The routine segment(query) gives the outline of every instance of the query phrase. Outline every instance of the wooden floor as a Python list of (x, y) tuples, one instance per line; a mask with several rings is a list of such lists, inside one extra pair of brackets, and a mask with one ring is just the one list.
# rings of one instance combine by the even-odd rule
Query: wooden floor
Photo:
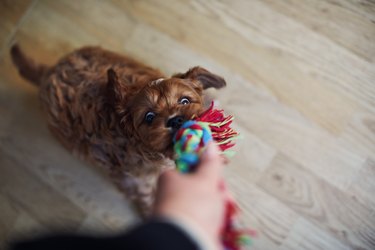
[(236, 126), (243, 136), (236, 148), (237, 154), (226, 169), (226, 177), (243, 210), (242, 220), (260, 233), (251, 249), (375, 249), (375, 2), (370, 0), (286, 0), (282, 1), (262, 0), (192, 0), (188, 1), (158, 0), (143, 1), (33, 0), (0, 0), (0, 249), (10, 239), (58, 230), (88, 231), (103, 234), (122, 231), (137, 220), (127, 203), (102, 172), (73, 157), (50, 135), (39, 107), (36, 88), (27, 83), (18, 76), (9, 59), (9, 47), (16, 41), (39, 62), (52, 63), (60, 56), (83, 45), (97, 45), (130, 55), (169, 74), (184, 71), (195, 65), (201, 65), (227, 78), (228, 88), (213, 93), (225, 110), (236, 117)]

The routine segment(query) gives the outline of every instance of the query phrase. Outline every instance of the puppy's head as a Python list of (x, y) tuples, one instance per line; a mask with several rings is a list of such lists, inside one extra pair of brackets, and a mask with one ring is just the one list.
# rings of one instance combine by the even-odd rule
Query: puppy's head
[[(204, 111), (203, 100), (203, 90), (211, 87), (218, 88), (224, 87), (226, 84), (224, 79), (200, 67), (191, 68), (188, 72), (174, 75), (170, 78), (153, 80), (142, 86), (126, 86), (119, 81), (113, 72), (108, 71), (109, 83), (113, 82), (112, 85), (114, 90), (116, 102), (116, 109), (121, 118), (122, 125), (127, 134), (133, 136), (149, 152), (161, 153), (169, 157), (173, 157), (173, 149), (172, 138), (177, 129), (186, 121), (200, 114)], [(116, 89), (116, 85), (121, 87)]]

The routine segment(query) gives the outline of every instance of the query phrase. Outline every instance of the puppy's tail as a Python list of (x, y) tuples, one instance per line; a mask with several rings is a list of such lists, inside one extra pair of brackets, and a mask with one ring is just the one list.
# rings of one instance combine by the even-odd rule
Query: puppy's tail
[(45, 65), (36, 63), (35, 61), (30, 58), (27, 57), (20, 48), (20, 47), (16, 44), (12, 46), (11, 51), (11, 57), (13, 62), (18, 69), (19, 72), (21, 76), (32, 83), (37, 86), (40, 84), (42, 78), (45, 74), (49, 68)]

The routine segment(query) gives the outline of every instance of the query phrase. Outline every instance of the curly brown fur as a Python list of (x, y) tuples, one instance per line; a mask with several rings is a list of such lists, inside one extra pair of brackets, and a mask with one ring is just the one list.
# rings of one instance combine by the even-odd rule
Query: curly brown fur
[[(181, 122), (203, 112), (202, 90), (211, 87), (220, 88), (226, 85), (224, 79), (200, 67), (195, 67), (186, 72), (167, 78), (159, 71), (142, 64), (130, 58), (96, 47), (86, 47), (76, 50), (62, 58), (56, 65), (49, 67), (38, 64), (26, 57), (16, 44), (11, 51), (13, 61), (22, 76), (39, 87), (39, 93), (43, 108), (47, 115), (48, 125), (52, 132), (66, 148), (75, 154), (95, 164), (106, 168), (119, 188), (141, 209), (141, 213), (146, 213), (153, 199), (153, 192), (157, 177), (164, 169), (174, 167), (173, 161), (172, 138), (173, 133), (179, 126)], [(151, 119), (146, 115), (150, 112), (156, 115)]]

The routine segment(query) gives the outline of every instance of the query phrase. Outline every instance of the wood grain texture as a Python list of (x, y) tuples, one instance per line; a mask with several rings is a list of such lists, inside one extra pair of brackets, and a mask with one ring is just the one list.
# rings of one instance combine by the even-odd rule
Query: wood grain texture
[(226, 89), (207, 93), (219, 101), (221, 107), (236, 117), (235, 126), (242, 134), (236, 148), (237, 153), (225, 171), (226, 178), (243, 211), (242, 221), (259, 231), (251, 249), (375, 249), (375, 164), (375, 3), (369, 0), (303, 0), (270, 1), (252, 0), (196, 0), (82, 1), (18, 0), (0, 2), (0, 214), (0, 248), (16, 237), (31, 236), (57, 229), (104, 234), (118, 232), (138, 221), (128, 203), (101, 171), (92, 167), (69, 154), (50, 134), (39, 106), (36, 89), (19, 77), (10, 60), (8, 51), (12, 43), (17, 41), (29, 55), (41, 62), (52, 63), (67, 52), (84, 45), (97, 45), (132, 56), (169, 74), (186, 71), (189, 67), (200, 65), (224, 77), (228, 84)]
[(0, 2), (0, 55), (6, 52), (7, 46), (6, 46), (13, 37), (18, 27), (22, 25), (22, 21), (26, 18), (28, 13), (32, 8), (32, 6), (35, 1), (29, 0), (21, 1), (23, 0), (10, 1), (12, 0), (4, 0)]
[(365, 228), (371, 228), (375, 222), (371, 210), (363, 206), (326, 182), (318, 178), (313, 174), (307, 171), (300, 166), (281, 154), (276, 156), (270, 166), (259, 181), (259, 185), (266, 191), (274, 195), (295, 211), (312, 222), (317, 224), (329, 233), (331, 233), (343, 241), (347, 245), (355, 249), (366, 248), (370, 248), (374, 243), (375, 231), (362, 230)]

